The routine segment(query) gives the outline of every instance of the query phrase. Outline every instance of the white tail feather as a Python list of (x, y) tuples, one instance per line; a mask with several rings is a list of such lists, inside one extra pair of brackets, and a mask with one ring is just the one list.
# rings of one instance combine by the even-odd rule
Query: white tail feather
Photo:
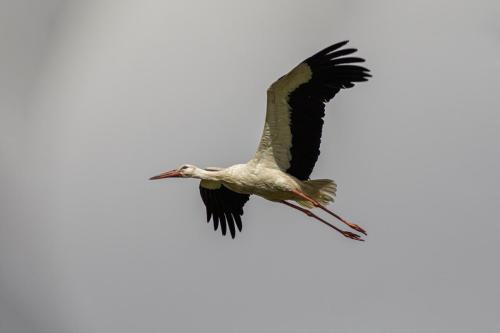
[[(302, 190), (305, 194), (319, 202), (320, 204), (325, 205), (330, 204), (328, 203), (333, 202), (336, 194), (337, 185), (333, 180), (327, 179), (318, 179), (305, 181), (304, 180)], [(305, 207), (312, 208), (313, 206), (310, 202), (306, 201), (298, 201), (298, 203)]]

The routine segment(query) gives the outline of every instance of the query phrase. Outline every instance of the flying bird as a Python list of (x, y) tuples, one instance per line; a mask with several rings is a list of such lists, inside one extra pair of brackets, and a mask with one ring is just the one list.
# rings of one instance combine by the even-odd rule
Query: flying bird
[[(353, 87), (354, 83), (367, 81), (370, 76), (369, 70), (358, 65), (365, 59), (350, 56), (358, 50), (351, 48), (343, 48), (349, 41), (343, 41), (330, 46), (306, 59), (270, 86), (267, 91), (267, 109), (263, 133), (255, 156), (245, 164), (238, 164), (225, 168), (201, 168), (187, 164), (150, 178), (151, 180), (180, 177), (201, 179), (199, 186), (201, 197), (206, 207), (207, 221), (213, 220), (214, 231), (220, 226), (222, 235), (226, 235), (228, 229), (233, 239), (237, 228), (241, 233), (243, 208), (252, 193), (274, 202), (278, 202), (300, 211), (310, 217), (327, 225), (349, 239), (364, 241), (360, 234), (367, 234), (364, 229), (325, 207), (334, 200), (337, 184), (331, 179), (309, 179), (319, 155), (325, 106), (340, 90)], [(333, 216), (356, 232), (341, 229), (312, 212), (311, 208), (318, 208)]]

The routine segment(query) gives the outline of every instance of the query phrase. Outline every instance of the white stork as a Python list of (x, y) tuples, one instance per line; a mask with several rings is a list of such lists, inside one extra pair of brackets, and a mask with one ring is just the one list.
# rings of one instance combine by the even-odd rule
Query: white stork
[[(342, 89), (353, 87), (355, 82), (365, 82), (371, 76), (368, 69), (354, 64), (365, 61), (361, 58), (348, 56), (358, 50), (351, 48), (342, 48), (349, 41), (343, 41), (328, 47), (307, 59), (271, 85), (267, 92), (267, 112), (262, 137), (255, 156), (245, 164), (239, 164), (226, 168), (199, 168), (193, 165), (186, 164), (175, 169), (150, 178), (151, 180), (176, 177), (201, 179), (199, 187), (201, 197), (206, 207), (207, 223), (212, 217), (215, 231), (220, 225), (223, 236), (229, 228), (231, 236), (235, 238), (236, 230), (242, 231), (243, 207), (252, 193), (274, 202), (279, 202), (300, 211), (332, 228), (348, 238), (360, 241), (364, 240), (358, 234), (340, 229), (316, 215), (309, 209), (317, 207), (330, 214), (354, 230), (367, 235), (363, 229), (336, 214), (324, 206), (333, 201), (336, 191), (335, 181), (328, 179), (309, 180), (309, 177), (319, 156), (325, 104), (330, 100)], [(297, 205), (288, 201), (295, 201)]]

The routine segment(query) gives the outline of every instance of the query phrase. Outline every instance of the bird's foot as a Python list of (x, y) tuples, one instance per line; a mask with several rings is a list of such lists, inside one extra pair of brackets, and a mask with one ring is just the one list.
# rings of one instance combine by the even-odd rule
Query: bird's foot
[(347, 231), (341, 231), (341, 233), (346, 237), (354, 240), (361, 241), (365, 241), (360, 236), (354, 233)]
[(344, 221), (348, 226), (357, 231), (365, 235), (367, 235), (367, 233), (363, 228), (356, 224), (346, 221)]

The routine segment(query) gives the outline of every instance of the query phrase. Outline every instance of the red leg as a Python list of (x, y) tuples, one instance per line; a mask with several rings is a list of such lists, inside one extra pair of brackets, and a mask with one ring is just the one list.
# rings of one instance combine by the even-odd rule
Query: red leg
[(336, 218), (353, 229), (364, 234), (365, 235), (367, 235), (366, 231), (362, 228), (356, 224), (350, 222), (333, 212), (329, 210), (318, 202), (300, 191), (292, 190), (292, 193), (312, 203), (314, 206), (319, 208), (323, 210)]
[(297, 205), (290, 203), (286, 201), (281, 201), (281, 203), (298, 210), (304, 213), (309, 216), (314, 218), (330, 227), (339, 232), (344, 236), (351, 239), (360, 241), (364, 241), (359, 235), (352, 233), (351, 232), (342, 230), (338, 228), (326, 221), (316, 215), (309, 210), (303, 208)]

